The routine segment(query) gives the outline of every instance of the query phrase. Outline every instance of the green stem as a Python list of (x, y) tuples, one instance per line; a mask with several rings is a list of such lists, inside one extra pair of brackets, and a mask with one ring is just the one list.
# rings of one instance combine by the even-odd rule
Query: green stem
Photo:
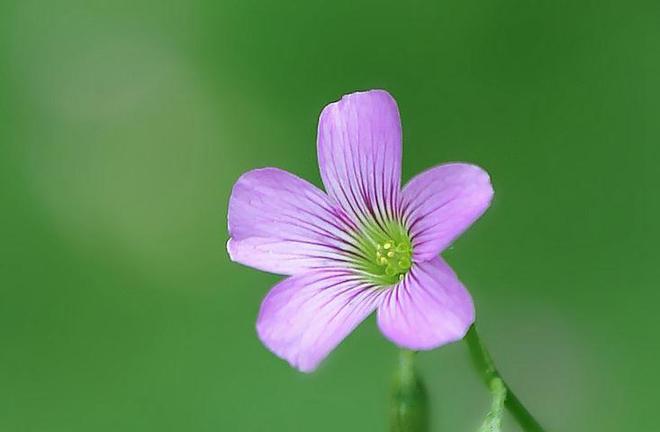
[(400, 350), (399, 363), (394, 377), (390, 413), (390, 432), (428, 432), (429, 428), (429, 423), (428, 400), (424, 386), (417, 374), (414, 366), (415, 352), (404, 350)]
[(516, 420), (525, 432), (544, 432), (544, 429), (525, 407), (498, 372), (490, 355), (485, 346), (479, 337), (475, 324), (469, 330), (465, 337), (474, 365), (477, 370), (482, 376), (487, 387), (491, 389), (494, 381), (499, 380), (503, 383), (506, 389), (506, 398), (504, 402), (506, 407)]

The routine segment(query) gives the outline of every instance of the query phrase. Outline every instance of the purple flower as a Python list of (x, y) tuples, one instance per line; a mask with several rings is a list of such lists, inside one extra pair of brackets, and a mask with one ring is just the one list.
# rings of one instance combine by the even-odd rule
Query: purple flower
[(290, 276), (272, 288), (263, 301), (257, 321), (257, 335), (270, 350), (301, 371), (310, 372), (362, 321), (377, 308), (378, 325), (383, 334), (398, 346), (414, 350), (427, 350), (461, 339), (474, 321), (474, 306), (470, 295), (440, 254), (488, 208), (493, 192), (488, 173), (476, 166), (460, 162), (436, 166), (415, 177), (401, 189), (402, 136), (399, 114), (395, 100), (385, 91), (373, 90), (348, 95), (324, 108), (319, 120), (317, 146), (320, 172), (327, 194), (301, 178), (277, 168), (256, 169), (243, 174), (234, 186), (229, 203), (228, 220), (230, 239), (226, 247), (232, 260), (261, 270)]

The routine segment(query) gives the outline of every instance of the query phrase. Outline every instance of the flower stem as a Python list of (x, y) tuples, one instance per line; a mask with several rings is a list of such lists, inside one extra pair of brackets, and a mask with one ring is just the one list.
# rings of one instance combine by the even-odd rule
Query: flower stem
[(493, 386), (499, 381), (504, 384), (506, 392), (504, 403), (506, 407), (525, 432), (544, 432), (543, 428), (516, 396), (505, 381), (498, 372), (490, 355), (478, 334), (475, 325), (472, 325), (465, 337), (474, 365), (477, 370), (481, 375), (487, 387), (492, 390)]
[(428, 400), (424, 385), (418, 376), (414, 366), (415, 352), (406, 350), (400, 350), (398, 366), (394, 378), (390, 411), (390, 432), (428, 432), (429, 426)]

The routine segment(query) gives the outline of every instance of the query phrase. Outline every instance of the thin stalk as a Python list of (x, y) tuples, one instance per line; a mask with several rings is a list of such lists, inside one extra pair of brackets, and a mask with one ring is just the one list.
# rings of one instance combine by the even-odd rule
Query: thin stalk
[(505, 406), (525, 432), (546, 432), (543, 428), (516, 396), (497, 370), (491, 356), (477, 333), (476, 326), (472, 325), (465, 337), (465, 340), (467, 344), (475, 367), (482, 377), (487, 387), (491, 388), (494, 380), (501, 380), (506, 389), (506, 397), (504, 402)]
[(425, 388), (421, 379), (417, 374), (414, 364), (415, 356), (415, 352), (406, 350), (400, 350), (398, 366), (394, 376), (390, 412), (390, 432), (429, 432), (429, 419), (428, 400)]

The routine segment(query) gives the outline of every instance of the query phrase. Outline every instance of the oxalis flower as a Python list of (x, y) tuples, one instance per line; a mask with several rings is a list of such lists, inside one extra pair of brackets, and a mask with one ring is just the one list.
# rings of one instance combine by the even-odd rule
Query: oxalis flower
[(398, 346), (414, 350), (427, 350), (461, 339), (474, 321), (474, 306), (469, 293), (439, 254), (486, 210), (493, 196), (489, 175), (477, 166), (461, 163), (439, 165), (418, 175), (401, 188), (402, 132), (396, 102), (386, 91), (373, 90), (350, 94), (324, 108), (319, 119), (317, 146), (319, 167), (326, 193), (301, 178), (277, 168), (256, 169), (243, 174), (234, 186), (229, 202), (228, 223), (230, 238), (227, 247), (231, 260), (265, 271), (290, 276), (272, 288), (263, 301), (256, 325), (259, 337), (270, 350), (301, 371), (310, 372), (361, 322), (376, 309), (379, 329)]

